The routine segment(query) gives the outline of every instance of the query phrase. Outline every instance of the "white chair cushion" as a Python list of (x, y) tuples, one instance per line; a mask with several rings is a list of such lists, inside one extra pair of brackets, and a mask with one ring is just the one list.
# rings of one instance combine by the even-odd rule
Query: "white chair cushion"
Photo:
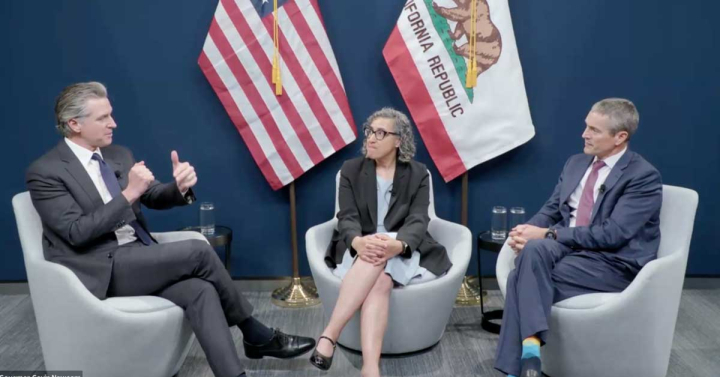
[(566, 299), (556, 303), (553, 306), (566, 309), (589, 309), (598, 307), (611, 300), (615, 297), (619, 295), (619, 293), (594, 293), (590, 294), (585, 294)]
[(132, 313), (147, 313), (163, 311), (175, 307), (175, 304), (165, 298), (153, 296), (129, 296), (127, 297), (114, 297), (104, 300), (105, 303), (114, 308), (123, 312)]

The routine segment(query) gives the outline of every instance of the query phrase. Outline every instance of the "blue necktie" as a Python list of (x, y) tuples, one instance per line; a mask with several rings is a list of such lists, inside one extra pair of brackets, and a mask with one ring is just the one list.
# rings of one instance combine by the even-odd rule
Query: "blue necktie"
[[(110, 194), (113, 198), (121, 194), (121, 188), (115, 174), (98, 153), (94, 153), (91, 159), (98, 161), (103, 180)], [(152, 240), (150, 236), (140, 224), (135, 220), (134, 220), (128, 224), (135, 230), (135, 234), (143, 244), (148, 245), (152, 244)]]

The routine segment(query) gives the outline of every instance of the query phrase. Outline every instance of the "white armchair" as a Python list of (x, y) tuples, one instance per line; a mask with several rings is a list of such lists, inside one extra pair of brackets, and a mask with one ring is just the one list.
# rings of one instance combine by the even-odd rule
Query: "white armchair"
[[(439, 342), (444, 332), (450, 316), (456, 296), (466, 272), (471, 255), (472, 244), (471, 233), (466, 227), (440, 219), (435, 215), (432, 182), (430, 179), (429, 231), (433, 238), (446, 247), (450, 259), (453, 265), (446, 274), (433, 281), (393, 289), (391, 294), (388, 324), (383, 343), (382, 354), (400, 354), (425, 349)], [(306, 250), (311, 271), (323, 304), (326, 321), (329, 320), (338, 297), (341, 280), (333, 274), (323, 260), (338, 220), (335, 218), (309, 229), (306, 234)], [(359, 313), (356, 313), (344, 329), (337, 341), (342, 345), (353, 350), (361, 350)], [(337, 173), (336, 180), (335, 214), (339, 209), (337, 191), (340, 173)]]
[[(71, 270), (59, 264), (46, 261), (43, 254), (41, 221), (32, 203), (29, 192), (24, 192), (14, 196), (12, 201), (23, 251), (28, 281), (40, 339), (46, 370), (82, 370), (85, 377), (122, 377), (126, 376), (167, 377), (174, 375), (178, 372), (188, 352), (194, 335), (182, 309), (164, 298), (152, 296), (119, 297), (100, 300), (90, 293)], [(198, 232), (169, 232), (152, 234), (161, 243), (190, 239), (206, 239)]]
[[(569, 377), (578, 376), (599, 377), (612, 376), (661, 377), (666, 376), (679, 307), (698, 198), (698, 193), (689, 189), (664, 185), (662, 207), (660, 217), (661, 241), (657, 259), (646, 264), (628, 287), (621, 293), (598, 293), (578, 296), (553, 304), (547, 343), (542, 350), (543, 372), (553, 377)], [(514, 251), (506, 244), (501, 251), (496, 264), (496, 274), (501, 292), (505, 296), (508, 273), (514, 268)]]

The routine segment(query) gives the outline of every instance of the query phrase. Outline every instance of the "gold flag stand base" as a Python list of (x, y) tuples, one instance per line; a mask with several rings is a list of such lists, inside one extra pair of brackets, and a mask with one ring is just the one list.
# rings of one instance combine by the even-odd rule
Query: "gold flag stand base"
[(314, 282), (311, 277), (301, 278), (299, 276), (297, 235), (296, 212), (295, 184), (293, 180), (289, 186), (291, 229), (292, 262), (293, 274), (289, 285), (274, 290), (271, 296), (271, 302), (279, 307), (292, 308), (302, 308), (317, 305), (321, 302)]
[[(481, 294), (485, 296), (486, 292), (479, 292), (479, 280), (466, 276), (465, 276), (462, 283), (455, 301), (455, 306), (476, 306), (481, 304)], [(466, 170), (462, 177), (461, 212), (461, 222), (463, 226), (468, 226), (468, 174)], [(477, 272), (481, 275), (481, 270)]]
[(321, 302), (317, 293), (317, 290), (312, 279), (308, 278), (293, 277), (291, 280), (289, 285), (274, 290), (272, 294), (272, 303), (280, 307), (293, 308), (300, 308), (309, 307), (317, 305)]
[[(476, 279), (466, 276), (464, 279), (456, 298), (455, 304), (458, 306), (476, 306), (480, 305), (481, 300), (478, 285)], [(482, 294), (486, 294), (484, 291)]]

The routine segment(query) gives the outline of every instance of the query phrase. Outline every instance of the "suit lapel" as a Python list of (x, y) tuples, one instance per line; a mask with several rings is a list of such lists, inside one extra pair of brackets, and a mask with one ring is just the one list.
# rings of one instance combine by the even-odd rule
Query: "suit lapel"
[(375, 168), (375, 164), (373, 160), (365, 159), (363, 165), (363, 194), (362, 192), (363, 199), (367, 204), (368, 211), (375, 230), (377, 227), (377, 181)]
[(585, 155), (578, 163), (576, 168), (572, 168), (567, 177), (563, 179), (563, 185), (561, 189), (561, 197), (560, 204), (566, 203), (572, 193), (574, 192), (591, 163), (594, 157), (589, 155)]
[(604, 198), (605, 194), (612, 189), (614, 185), (618, 182), (619, 178), (623, 175), (625, 169), (628, 165), (632, 157), (631, 155), (631, 151), (627, 150), (613, 168), (603, 184), (604, 188), (598, 195), (593, 206), (593, 209), (591, 213), (590, 223), (591, 225)]
[(66, 164), (66, 169), (71, 176), (72, 176), (87, 195), (94, 207), (102, 206), (104, 203), (94, 184), (86, 170), (64, 140), (61, 140), (57, 147), (56, 147), (61, 158)]
[(102, 153), (104, 161), (105, 161), (116, 175), (119, 184), (122, 191), (126, 187), (128, 182), (127, 179), (128, 179), (127, 174), (124, 173), (123, 165), (117, 160), (116, 156), (109, 151), (105, 148), (101, 148)]

